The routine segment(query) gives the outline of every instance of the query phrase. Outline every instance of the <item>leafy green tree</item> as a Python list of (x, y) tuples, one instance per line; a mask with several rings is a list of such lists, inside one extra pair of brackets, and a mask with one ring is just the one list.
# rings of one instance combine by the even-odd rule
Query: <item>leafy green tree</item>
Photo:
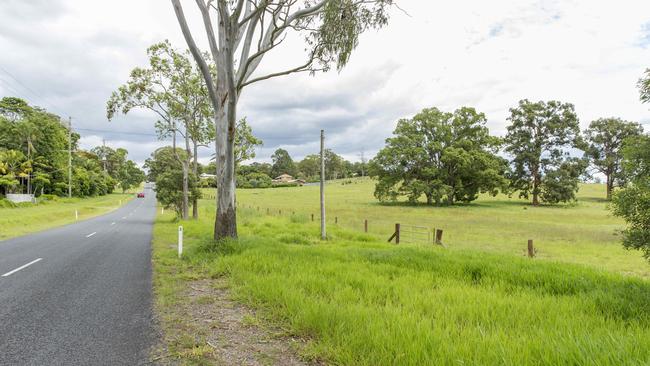
[[(147, 179), (156, 183), (156, 196), (158, 200), (164, 207), (174, 209), (178, 216), (182, 218), (183, 212), (183, 203), (184, 199), (182, 191), (183, 181), (182, 162), (176, 156), (183, 158), (186, 151), (178, 148), (174, 152), (172, 147), (167, 146), (159, 149), (152, 153), (150, 158), (146, 160), (145, 167), (148, 171)], [(201, 194), (196, 179), (189, 179), (189, 187), (190, 199), (199, 198)]]
[(631, 137), (624, 143), (623, 152), (623, 173), (630, 184), (624, 188), (614, 193), (611, 206), (614, 215), (621, 217), (628, 223), (627, 227), (623, 232), (623, 244), (625, 248), (640, 250), (644, 253), (644, 257), (650, 261), (650, 136), (646, 135)]
[(296, 166), (293, 160), (289, 154), (286, 150), (280, 148), (275, 151), (271, 157), (273, 162), (271, 172), (272, 177), (276, 177), (282, 174), (288, 174), (294, 176), (297, 174)]
[(143, 171), (132, 161), (128, 160), (124, 165), (121, 170), (119, 177), (119, 184), (123, 192), (125, 192), (129, 189), (139, 186), (145, 179), (145, 175)]
[(650, 68), (648, 68), (647, 70), (646, 68), (644, 75), (639, 79), (638, 84), (637, 83), (640, 93), (640, 98), (643, 103), (650, 103)]
[(236, 128), (235, 145), (234, 143), (235, 151), (235, 164), (238, 166), (243, 161), (255, 158), (255, 149), (263, 144), (262, 140), (253, 135), (252, 129), (248, 124), (246, 118), (244, 117), (237, 122)]
[[(54, 184), (68, 178), (62, 172), (67, 164), (68, 133), (66, 128), (60, 122), (59, 117), (39, 108), (30, 106), (22, 99), (10, 97), (0, 99), (0, 149), (21, 151), (26, 157), (27, 170), (25, 178), (18, 179), (21, 187), (17, 190), (30, 193), (35, 192), (37, 188), (42, 192), (52, 193)], [(38, 187), (33, 187), (32, 180), (39, 176)], [(73, 147), (75, 147), (78, 135), (73, 133)]]
[[(512, 156), (513, 171), (510, 177), (511, 189), (519, 191), (520, 197), (529, 198), (532, 194), (532, 205), (539, 205), (541, 193), (552, 202), (564, 202), (575, 198), (578, 177), (573, 173), (585, 164), (577, 160), (567, 158), (568, 150), (582, 146), (578, 119), (572, 104), (555, 101), (544, 102), (540, 101), (535, 103), (527, 100), (521, 100), (517, 107), (510, 109), (509, 125), (505, 139), (505, 151)], [(566, 191), (554, 193), (551, 189), (561, 187), (575, 187), (573, 194), (566, 194)], [(575, 176), (575, 183), (568, 182), (569, 177)], [(551, 184), (544, 187), (548, 183), (558, 182), (562, 180), (562, 184)], [(551, 172), (549, 179), (543, 177)]]
[[(218, 198), (215, 222), (214, 239), (237, 237), (235, 197), (235, 127), (237, 119), (237, 108), (243, 88), (257, 82), (298, 72), (310, 72), (325, 71), (335, 66), (339, 71), (347, 64), (352, 52), (358, 44), (360, 36), (366, 30), (380, 28), (388, 22), (387, 10), (392, 4), (392, 0), (343, 1), (339, 0), (295, 1), (238, 0), (234, 1), (197, 0), (196, 4), (202, 15), (212, 59), (216, 62), (216, 75), (211, 72), (208, 62), (195, 43), (191, 28), (187, 22), (180, 0), (171, 0), (182, 32), (190, 50), (201, 70), (208, 87), (213, 109), (216, 131), (215, 139), (217, 164)], [(291, 66), (286, 65), (287, 69), (260, 75), (255, 74), (263, 59), (282, 44), (292, 44), (282, 42), (289, 33), (293, 33), (291, 38), (304, 39), (307, 52), (306, 61)]]
[(614, 186), (623, 186), (625, 182), (622, 172), (622, 148), (624, 140), (630, 137), (639, 135), (644, 131), (640, 124), (634, 122), (624, 121), (619, 118), (602, 118), (591, 122), (588, 129), (583, 133), (586, 141), (585, 156), (589, 159), (596, 170), (606, 176), (606, 182), (607, 200), (611, 199)]
[(19, 186), (19, 179), (26, 177), (25, 167), (26, 159), (22, 152), (15, 150), (8, 150), (4, 151), (0, 151), (0, 187), (3, 187), (4, 194), (16, 192), (16, 187)]
[[(182, 194), (183, 199), (182, 218), (187, 219), (189, 215), (189, 174), (192, 169), (194, 176), (198, 176), (198, 148), (214, 138), (214, 126), (211, 119), (213, 115), (207, 89), (202, 76), (194, 64), (190, 60), (189, 52), (180, 52), (174, 49), (169, 42), (165, 41), (151, 46), (147, 49), (150, 67), (144, 68), (137, 67), (132, 70), (128, 81), (112, 94), (107, 104), (107, 116), (110, 121), (118, 113), (126, 114), (136, 107), (153, 111), (160, 118), (156, 124), (156, 132), (161, 139), (171, 137), (174, 153), (176, 150), (177, 135), (183, 139), (184, 160), (180, 160), (181, 155), (175, 155), (181, 164), (183, 177)], [(193, 218), (198, 218), (198, 201), (194, 200)]]
[(407, 196), (410, 202), (415, 203), (423, 194), (426, 198), (428, 204), (453, 204), (458, 201), (469, 202), (475, 200), (480, 192), (488, 192), (494, 194), (507, 183), (503, 175), (507, 168), (507, 162), (496, 155), (500, 143), (499, 139), (490, 135), (486, 123), (486, 117), (472, 108), (463, 107), (452, 113), (443, 112), (436, 108), (425, 109), (412, 118), (399, 120), (392, 137), (386, 140), (386, 145), (370, 163), (370, 175), (379, 179), (375, 191), (375, 197), (382, 201), (395, 200), (400, 196)]
[(254, 172), (246, 175), (238, 175), (237, 186), (241, 188), (267, 188), (271, 187), (272, 183), (272, 179), (267, 174)]
[[(335, 179), (347, 177), (348, 172), (346, 162), (344, 158), (335, 153), (330, 149), (325, 149), (324, 153), (325, 175), (326, 179)], [(320, 166), (320, 160), (319, 162), (319, 168)]]
[(297, 168), (299, 172), (297, 175), (308, 180), (312, 180), (320, 175), (320, 156), (315, 154), (305, 156), (297, 165)]

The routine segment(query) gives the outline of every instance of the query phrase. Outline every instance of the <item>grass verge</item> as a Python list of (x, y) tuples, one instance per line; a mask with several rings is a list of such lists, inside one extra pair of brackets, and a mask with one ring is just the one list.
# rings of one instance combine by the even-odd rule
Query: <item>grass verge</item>
[(330, 228), (330, 241), (320, 243), (316, 225), (310, 224), (308, 216), (272, 217), (260, 215), (256, 210), (239, 209), (240, 239), (217, 246), (211, 241), (212, 217), (204, 207), (201, 220), (184, 222), (186, 256), (182, 261), (176, 258), (176, 223), (168, 216), (159, 216), (154, 231), (154, 277), (158, 308), (168, 348), (175, 357), (188, 363), (202, 363), (200, 336), (183, 327), (182, 314), (173, 313), (174, 304), (186, 300), (176, 296), (186, 281), (201, 278), (226, 278), (237, 300), (258, 310), (265, 320), (284, 327), (298, 337), (311, 340), (303, 353), (304, 358), (342, 365), (524, 365), (644, 365), (650, 363), (650, 283), (644, 280), (601, 271), (584, 266), (460, 249), (452, 251), (430, 246), (406, 245), (396, 246), (379, 241), (375, 237), (335, 227)]
[(10, 207), (0, 208), (0, 240), (3, 240), (76, 222), (75, 209), (78, 213), (79, 220), (86, 219), (106, 213), (119, 207), (133, 198), (132, 194), (115, 194), (86, 198), (60, 198), (54, 201), (48, 201), (33, 205), (22, 205), (18, 207)]

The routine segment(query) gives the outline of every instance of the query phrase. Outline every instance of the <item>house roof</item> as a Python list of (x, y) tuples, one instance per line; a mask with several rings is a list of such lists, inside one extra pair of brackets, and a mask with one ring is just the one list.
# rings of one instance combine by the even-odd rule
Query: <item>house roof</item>
[(281, 174), (281, 175), (275, 178), (275, 179), (290, 178), (294, 178), (290, 175), (285, 173), (286, 174)]

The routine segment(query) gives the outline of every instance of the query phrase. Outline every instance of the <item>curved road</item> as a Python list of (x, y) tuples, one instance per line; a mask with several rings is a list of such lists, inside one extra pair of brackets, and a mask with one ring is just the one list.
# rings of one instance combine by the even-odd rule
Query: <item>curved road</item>
[(102, 216), (42, 232), (0, 242), (0, 365), (135, 365), (148, 364), (150, 347), (154, 341), (152, 313), (151, 266), (151, 241), (156, 202), (153, 192), (147, 189), (147, 197), (133, 200), (117, 210)]

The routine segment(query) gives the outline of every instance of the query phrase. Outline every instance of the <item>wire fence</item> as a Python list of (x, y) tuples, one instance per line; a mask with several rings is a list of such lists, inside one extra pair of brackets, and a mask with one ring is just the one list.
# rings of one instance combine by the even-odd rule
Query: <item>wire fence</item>
[[(385, 221), (385, 220), (370, 220), (357, 217), (353, 220), (335, 215), (331, 215), (327, 217), (327, 224), (343, 227), (356, 231), (359, 231), (376, 236), (381, 239), (398, 244), (402, 243), (409, 244), (437, 244), (443, 246), (442, 241), (442, 229), (417, 225), (412, 225)], [(320, 215), (307, 212), (298, 208), (276, 207), (268, 207), (238, 203), (236, 208), (250, 210), (261, 215), (280, 216), (290, 216), (299, 215), (314, 223), (320, 222)], [(214, 199), (214, 196), (203, 196), (203, 199)], [(385, 234), (392, 233), (390, 237)]]

